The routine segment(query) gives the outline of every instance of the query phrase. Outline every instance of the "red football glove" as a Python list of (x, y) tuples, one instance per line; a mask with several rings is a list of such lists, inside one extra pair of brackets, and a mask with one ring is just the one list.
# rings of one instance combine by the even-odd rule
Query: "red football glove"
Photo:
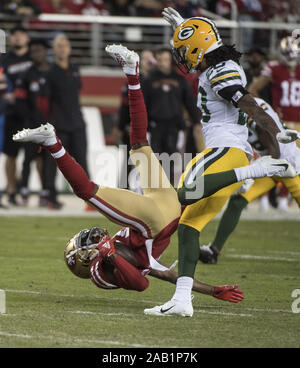
[(99, 250), (99, 254), (103, 259), (107, 258), (113, 254), (117, 253), (116, 252), (114, 246), (114, 240), (109, 237), (110, 236), (105, 236), (97, 246), (96, 248)]
[(243, 291), (238, 289), (238, 285), (233, 285), (235, 286), (229, 285), (224, 285), (222, 286), (215, 286), (214, 288), (213, 297), (227, 301), (234, 303), (238, 303), (244, 299), (243, 292)]

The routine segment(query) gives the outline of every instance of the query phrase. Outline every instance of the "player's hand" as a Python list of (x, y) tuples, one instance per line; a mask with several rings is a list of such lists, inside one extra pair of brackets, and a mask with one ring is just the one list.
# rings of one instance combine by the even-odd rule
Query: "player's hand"
[(99, 255), (104, 259), (106, 259), (110, 257), (112, 255), (116, 253), (114, 245), (114, 240), (109, 237), (110, 236), (105, 236), (101, 241), (96, 247), (99, 251)]
[(243, 291), (238, 289), (238, 285), (225, 285), (221, 286), (215, 286), (214, 288), (213, 297), (223, 300), (228, 301), (233, 303), (237, 303), (243, 300), (243, 298), (244, 300)]
[(285, 144), (290, 143), (298, 139), (300, 139), (300, 133), (299, 133), (295, 130), (287, 129), (278, 133), (277, 134), (277, 140), (281, 143)]
[(162, 16), (172, 27), (174, 31), (180, 24), (184, 22), (184, 20), (178, 12), (174, 9), (170, 7), (164, 9), (162, 12)]

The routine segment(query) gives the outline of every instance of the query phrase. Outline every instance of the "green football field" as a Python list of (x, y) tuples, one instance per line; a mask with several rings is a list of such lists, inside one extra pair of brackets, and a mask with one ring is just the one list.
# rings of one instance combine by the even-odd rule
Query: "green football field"
[[(233, 304), (200, 294), (196, 294), (193, 302), (194, 314), (192, 318), (144, 316), (143, 309), (165, 302), (173, 295), (175, 285), (150, 278), (150, 287), (142, 293), (132, 291), (99, 289), (88, 280), (82, 280), (72, 275), (65, 266), (63, 258), (64, 246), (70, 237), (83, 228), (94, 226), (103, 226), (113, 234), (119, 227), (100, 217), (48, 217), (1, 217), (0, 240), (0, 257), (1, 265), (0, 288), (6, 291), (6, 314), (0, 314), (0, 347), (130, 347), (165, 347), (300, 347), (300, 313), (292, 313), (292, 302), (300, 311), (300, 303), (292, 293), (296, 289), (300, 289), (300, 242), (299, 233), (300, 221), (242, 221), (226, 246), (218, 265), (208, 265), (198, 264), (196, 279), (216, 285), (237, 283), (245, 294), (244, 302)], [(177, 257), (177, 238), (175, 234), (171, 243), (161, 260), (170, 265)], [(217, 225), (216, 220), (208, 225), (202, 235), (201, 244), (205, 244), (211, 240)]]

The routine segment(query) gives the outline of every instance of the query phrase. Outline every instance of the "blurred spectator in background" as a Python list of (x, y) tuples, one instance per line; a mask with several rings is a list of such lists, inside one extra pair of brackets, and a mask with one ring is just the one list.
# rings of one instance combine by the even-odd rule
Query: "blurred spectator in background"
[[(261, 20), (262, 10), (262, 5), (260, 0), (232, 0), (236, 2), (238, 13), (238, 21), (254, 21)], [(242, 34), (242, 41), (243, 47), (246, 51), (250, 50), (253, 46), (253, 39), (254, 29), (249, 27), (250, 28), (243, 28), (241, 32)], [(216, 9), (218, 14), (226, 17), (231, 18), (231, 6), (230, 1), (223, 0), (219, 0)]]
[(136, 0), (135, 3), (136, 14), (137, 16), (148, 17), (156, 17), (156, 16), (160, 17), (164, 6), (163, 1), (157, 0)]
[[(127, 145), (127, 155), (125, 164), (126, 168), (127, 179), (130, 172), (134, 166), (132, 165), (127, 165), (129, 158), (130, 141), (129, 139), (130, 117), (129, 111), (128, 96), (128, 86), (126, 83), (122, 89), (121, 100), (121, 105), (119, 110), (118, 119), (118, 126), (114, 129), (113, 134), (118, 142), (122, 144)], [(140, 71), (140, 82), (143, 89), (143, 80), (148, 76), (150, 72), (156, 64), (156, 60), (152, 51), (145, 49), (140, 54), (140, 63), (139, 67)], [(127, 180), (127, 188), (129, 184)]]
[(134, 5), (135, 1), (133, 0), (106, 0), (106, 1), (108, 8), (109, 14), (113, 16), (131, 16), (136, 14)]
[[(300, 46), (298, 40), (290, 36), (284, 38), (280, 41), (278, 60), (270, 61), (266, 64), (259, 75), (253, 80), (248, 89), (254, 96), (261, 97), (264, 90), (269, 87), (271, 91), (272, 101), (272, 106), (279, 116), (289, 128), (300, 131)], [(281, 186), (279, 197), (278, 206), (281, 210), (286, 210), (288, 203), (287, 197), (288, 193), (287, 189), (283, 186)], [(268, 206), (265, 198), (264, 209)], [(276, 202), (273, 197), (272, 201), (276, 206)]]
[(296, 129), (300, 132), (300, 45), (297, 39), (289, 36), (282, 39), (280, 43), (279, 50), (278, 60), (269, 61), (262, 70), (260, 74), (257, 78), (254, 78), (248, 89), (253, 95), (259, 97), (262, 90), (265, 86), (269, 85), (272, 92), (272, 103), (273, 107), (283, 121), (292, 129)]
[[(258, 77), (261, 73), (262, 70), (267, 62), (267, 57), (265, 53), (262, 49), (258, 48), (254, 48), (245, 54), (246, 58), (245, 62), (249, 65), (245, 68), (245, 72), (247, 80), (247, 86), (251, 85), (252, 82), (254, 78)], [(266, 85), (260, 92), (260, 97), (272, 105), (272, 101), (271, 90), (269, 85)]]
[(205, 0), (168, 0), (164, 2), (164, 6), (162, 7), (171, 7), (177, 10), (184, 19), (194, 17), (194, 16), (198, 16), (198, 7), (201, 7), (206, 8), (207, 6), (207, 1)]
[[(79, 95), (81, 87), (81, 80), (78, 67), (70, 63), (71, 45), (67, 37), (60, 33), (53, 41), (54, 63), (51, 67), (47, 75), (50, 91), (50, 120), (54, 125), (59, 136), (66, 148), (84, 169), (87, 173), (87, 158), (86, 160), (87, 146), (85, 124), (82, 114), (80, 104)], [(61, 206), (56, 197), (55, 181), (56, 171), (56, 163), (51, 157), (47, 162), (47, 166), (45, 182), (45, 186), (49, 191), (49, 208), (60, 208)]]
[[(9, 81), (4, 73), (4, 69), (0, 66), (0, 155), (3, 149), (4, 137), (5, 112), (5, 111), (7, 104), (13, 103), (14, 102), (14, 98), (12, 85)], [(2, 193), (0, 193), (0, 208), (4, 209), (5, 208), (7, 207), (2, 204)]]
[[(109, 14), (108, 9), (108, 7), (104, 0), (85, 0), (84, 2), (84, 6), (81, 11), (81, 14), (86, 15), (107, 15)], [(73, 0), (73, 2), (76, 2), (76, 0)]]
[[(5, 117), (4, 142), (3, 147), (3, 151), (6, 155), (5, 168), (7, 183), (8, 202), (12, 205), (17, 205), (16, 196), (17, 189), (16, 164), (16, 160), (21, 144), (12, 140), (12, 135), (23, 128), (24, 116), (18, 114), (15, 108), (15, 104), (12, 103), (6, 106)], [(32, 64), (28, 50), (29, 37), (26, 30), (21, 27), (16, 27), (11, 30), (10, 37), (10, 51), (2, 57), (0, 62), (3, 66), (5, 73), (15, 89), (17, 79), (19, 78), (22, 73), (29, 69)]]
[(71, 8), (70, 8), (67, 0), (34, 0), (38, 5), (42, 12), (43, 13), (49, 13), (64, 14), (68, 14), (72, 13)]
[[(183, 76), (178, 74), (173, 68), (173, 62), (171, 50), (167, 48), (161, 48), (154, 54), (157, 61), (156, 67), (143, 82), (143, 92), (149, 120), (149, 129), (151, 136), (151, 146), (154, 152), (160, 154), (164, 152), (171, 154), (177, 151), (177, 146), (179, 131), (185, 131), (186, 125), (183, 116), (183, 107), (185, 107), (193, 124), (199, 123), (199, 111), (196, 105), (196, 100), (191, 87)], [(170, 179), (173, 184), (174, 173), (172, 169)]]
[[(25, 117), (24, 124), (24, 128), (37, 128), (41, 123), (45, 123), (49, 121), (49, 98), (50, 92), (47, 80), (47, 73), (50, 66), (47, 60), (47, 43), (43, 40), (34, 40), (30, 42), (29, 49), (30, 57), (33, 63), (31, 67), (17, 79), (15, 91), (16, 102), (15, 106), (19, 113)], [(41, 183), (41, 188), (45, 187), (44, 179), (46, 166), (43, 159), (47, 153), (44, 149), (38, 154), (39, 146), (32, 143), (24, 143), (25, 156), (24, 158), (20, 185), (20, 193), (23, 201), (23, 205), (27, 205), (29, 194), (28, 183), (30, 172), (30, 165), (33, 160), (36, 160), (37, 168)], [(43, 188), (40, 193), (40, 206), (46, 206), (48, 193)]]
[(5, 14), (22, 16), (27, 17), (31, 17), (39, 15), (41, 12), (41, 10), (37, 4), (32, 0), (1, 0), (0, 7), (0, 13), (5, 13)]

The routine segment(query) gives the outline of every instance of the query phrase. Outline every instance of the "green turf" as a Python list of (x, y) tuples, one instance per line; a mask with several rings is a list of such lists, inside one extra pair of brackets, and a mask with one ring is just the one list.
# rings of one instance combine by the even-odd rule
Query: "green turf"
[[(208, 296), (196, 294), (194, 300), (194, 318), (144, 316), (143, 309), (167, 301), (173, 295), (174, 285), (150, 278), (150, 287), (143, 293), (131, 291), (98, 289), (88, 280), (78, 279), (69, 272), (63, 261), (64, 246), (71, 236), (83, 228), (97, 225), (106, 227), (113, 233), (119, 227), (101, 218), (35, 218), (1, 217), (0, 244), (1, 275), (0, 289), (6, 289), (7, 315), (0, 315), (0, 347), (195, 347), (300, 347), (300, 314), (292, 313), (291, 307), (293, 300), (291, 294), (294, 289), (300, 289), (299, 272), (300, 255), (299, 222), (244, 221), (240, 223), (237, 230), (226, 246), (218, 265), (198, 265), (196, 277), (203, 281), (214, 284), (227, 284), (238, 283), (247, 298), (240, 304), (230, 304)], [(174, 234), (171, 244), (161, 260), (170, 264), (177, 258), (177, 238)], [(211, 241), (218, 222), (211, 222), (202, 234), (201, 245)]]

